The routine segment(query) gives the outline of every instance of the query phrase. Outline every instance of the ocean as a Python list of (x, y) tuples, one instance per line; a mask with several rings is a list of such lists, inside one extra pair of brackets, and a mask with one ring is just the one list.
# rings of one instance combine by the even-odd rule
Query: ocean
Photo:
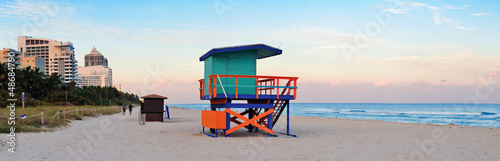
[[(330, 117), (335, 118), (358, 119), (377, 120), (406, 123), (420, 123), (424, 124), (428, 123), (446, 125), (452, 123), (456, 125), (465, 126), (490, 127), (500, 128), (500, 104), (397, 104), (375, 103), (290, 103), (290, 115), (302, 116)], [(209, 104), (169, 104), (169, 106), (173, 106), (181, 108), (193, 109), (200, 110), (209, 109)]]

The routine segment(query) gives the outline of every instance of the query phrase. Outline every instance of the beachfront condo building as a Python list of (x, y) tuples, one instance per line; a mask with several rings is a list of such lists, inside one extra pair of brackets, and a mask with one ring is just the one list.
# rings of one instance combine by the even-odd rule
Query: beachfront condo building
[(22, 63), (20, 62), (22, 59), (23, 58), (19, 57), (21, 54), (20, 52), (10, 48), (3, 48), (2, 53), (1, 59), (1, 63), (8, 63), (10, 57), (13, 57), (14, 61), (12, 62), (11, 62), (16, 68), (22, 65)]
[(102, 65), (103, 66), (108, 67), (108, 60), (99, 52), (101, 51), (96, 50), (95, 46), (94, 46), (90, 53), (85, 55), (85, 67), (92, 66)]
[(68, 83), (74, 81), (79, 85), (77, 70), (77, 61), (75, 58), (74, 48), (72, 43), (68, 41), (66, 42), (43, 38), (34, 38), (31, 36), (18, 36), (17, 39), (18, 49), (23, 55), (23, 57), (31, 57), (35, 56), (45, 60), (45, 70), (44, 74), (49, 75), (54, 73), (59, 75), (63, 83)]
[(113, 86), (112, 81), (112, 69), (101, 65), (97, 65), (99, 66), (95, 66), (81, 67), (82, 66), (77, 67), (80, 79), (81, 79), (80, 86), (92, 86), (111, 87)]

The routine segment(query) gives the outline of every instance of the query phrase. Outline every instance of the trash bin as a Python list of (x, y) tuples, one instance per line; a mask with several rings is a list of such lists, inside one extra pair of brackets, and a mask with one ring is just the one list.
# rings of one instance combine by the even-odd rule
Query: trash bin
[(143, 114), (139, 113), (139, 125), (145, 125), (146, 119), (146, 114)]

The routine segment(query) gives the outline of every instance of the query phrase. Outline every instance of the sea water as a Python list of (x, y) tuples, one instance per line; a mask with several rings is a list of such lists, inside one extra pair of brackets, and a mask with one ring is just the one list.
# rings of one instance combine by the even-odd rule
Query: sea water
[[(464, 126), (491, 127), (500, 128), (500, 104), (390, 104), (368, 103), (290, 103), (290, 115), (303, 116), (330, 117), (335, 118), (358, 119), (378, 120), (394, 122), (411, 123), (415, 123), (452, 124)], [(209, 104), (175, 104), (176, 107), (183, 108), (202, 110), (210, 108)]]

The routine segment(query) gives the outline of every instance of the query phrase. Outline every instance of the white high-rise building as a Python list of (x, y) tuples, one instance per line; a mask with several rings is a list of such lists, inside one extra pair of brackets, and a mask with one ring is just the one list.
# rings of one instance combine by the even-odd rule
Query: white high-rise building
[(99, 66), (78, 67), (77, 66), (79, 73), (80, 80), (81, 78), (80, 86), (97, 86), (106, 87), (104, 86), (112, 87), (112, 69), (101, 65), (97, 65)]
[(17, 36), (17, 43), (18, 51), (22, 53), (24, 57), (28, 57), (35, 56), (41, 58), (45, 60), (45, 70), (44, 74), (49, 75), (54, 73), (58, 74), (61, 78), (62, 82), (67, 83), (74, 81), (79, 85), (77, 70), (77, 62), (78, 62), (75, 58), (74, 48), (72, 43), (68, 41), (64, 42), (51, 39), (39, 38), (34, 38), (30, 36)]

